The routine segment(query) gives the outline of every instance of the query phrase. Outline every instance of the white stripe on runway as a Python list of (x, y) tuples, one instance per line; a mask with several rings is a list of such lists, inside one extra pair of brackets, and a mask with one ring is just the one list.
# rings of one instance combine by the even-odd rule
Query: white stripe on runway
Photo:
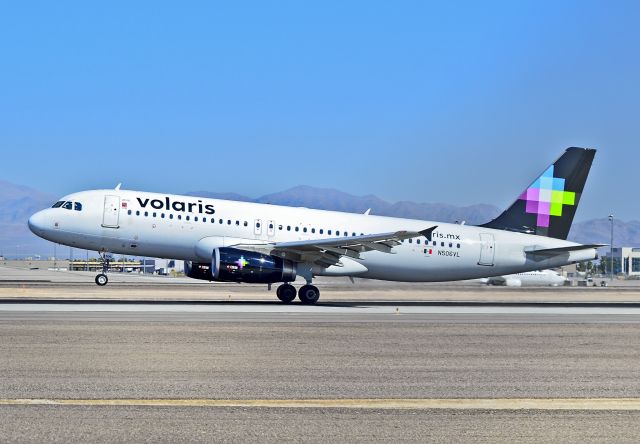
[(466, 410), (600, 410), (604, 411), (619, 410), (640, 410), (640, 398), (494, 398), (472, 399), (413, 399), (409, 398), (371, 399), (364, 398), (338, 399), (248, 399), (244, 400), (208, 399), (21, 399), (0, 399), (0, 405), (44, 405), (67, 406), (129, 406), (152, 407), (209, 407), (218, 408), (231, 407), (254, 408), (317, 408), (332, 409), (339, 408), (362, 409), (443, 409)]
[(108, 304), (92, 303), (66, 304), (46, 303), (39, 304), (23, 303), (0, 303), (0, 312), (122, 312), (137, 313), (144, 312), (167, 313), (270, 313), (293, 314), (449, 314), (492, 314), (529, 315), (533, 314), (548, 315), (640, 315), (640, 308), (632, 307), (610, 307), (524, 306), (392, 306), (331, 306), (317, 305), (313, 306), (293, 305), (284, 305), (210, 304), (164, 304), (160, 303), (144, 304)]

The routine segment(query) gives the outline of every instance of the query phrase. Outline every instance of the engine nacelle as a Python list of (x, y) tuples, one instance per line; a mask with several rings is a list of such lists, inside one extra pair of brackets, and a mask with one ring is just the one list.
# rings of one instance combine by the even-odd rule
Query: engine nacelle
[(295, 282), (297, 272), (295, 262), (278, 257), (234, 248), (214, 248), (211, 263), (202, 263), (187, 261), (183, 262), (186, 276), (196, 279), (212, 281), (258, 283)]
[(184, 261), (184, 271), (186, 276), (192, 278), (196, 279), (212, 281), (214, 280), (213, 276), (211, 272), (211, 263), (200, 263), (188, 261)]
[(297, 272), (295, 262), (271, 255), (228, 247), (214, 249), (211, 270), (213, 280), (231, 282), (262, 283), (290, 282), (295, 280)]

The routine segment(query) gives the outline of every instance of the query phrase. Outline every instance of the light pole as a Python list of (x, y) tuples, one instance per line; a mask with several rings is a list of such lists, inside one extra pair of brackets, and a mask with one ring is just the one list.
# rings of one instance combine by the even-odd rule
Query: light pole
[(609, 220), (611, 225), (610, 249), (610, 276), (611, 282), (613, 279), (613, 230), (614, 224), (613, 226), (614, 217), (611, 213), (608, 217)]

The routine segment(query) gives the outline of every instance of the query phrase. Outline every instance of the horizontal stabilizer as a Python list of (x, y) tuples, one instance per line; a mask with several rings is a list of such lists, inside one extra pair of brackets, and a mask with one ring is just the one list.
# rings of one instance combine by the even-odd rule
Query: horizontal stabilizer
[(540, 249), (528, 250), (524, 253), (531, 254), (547, 256), (554, 256), (559, 254), (573, 251), (577, 251), (595, 248), (599, 248), (608, 245), (606, 244), (586, 244), (582, 245), (578, 245), (562, 247), (544, 249)]

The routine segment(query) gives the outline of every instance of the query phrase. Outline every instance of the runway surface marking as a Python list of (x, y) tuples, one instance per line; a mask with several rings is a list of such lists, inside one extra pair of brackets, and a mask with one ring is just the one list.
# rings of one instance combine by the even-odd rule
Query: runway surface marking
[(269, 313), (292, 314), (476, 314), (552, 314), (575, 315), (640, 315), (640, 308), (628, 307), (570, 307), (566, 306), (546, 307), (527, 306), (523, 307), (513, 307), (491, 306), (487, 307), (467, 306), (369, 306), (365, 304), (354, 306), (327, 306), (319, 305), (313, 306), (291, 305), (241, 305), (233, 304), (217, 305), (183, 304), (66, 304), (47, 303), (41, 304), (17, 303), (0, 303), (0, 312), (120, 312), (137, 313), (144, 312), (167, 313)]
[(16, 398), (14, 399), (0, 399), (0, 405), (45, 405), (68, 406), (129, 406), (152, 407), (213, 407), (217, 408), (230, 407), (253, 408), (323, 408), (378, 409), (422, 409), (487, 410), (624, 410), (640, 410), (640, 398), (494, 398), (472, 399), (412, 399), (408, 398), (398, 399), (266, 399), (240, 400), (212, 399), (24, 399)]

